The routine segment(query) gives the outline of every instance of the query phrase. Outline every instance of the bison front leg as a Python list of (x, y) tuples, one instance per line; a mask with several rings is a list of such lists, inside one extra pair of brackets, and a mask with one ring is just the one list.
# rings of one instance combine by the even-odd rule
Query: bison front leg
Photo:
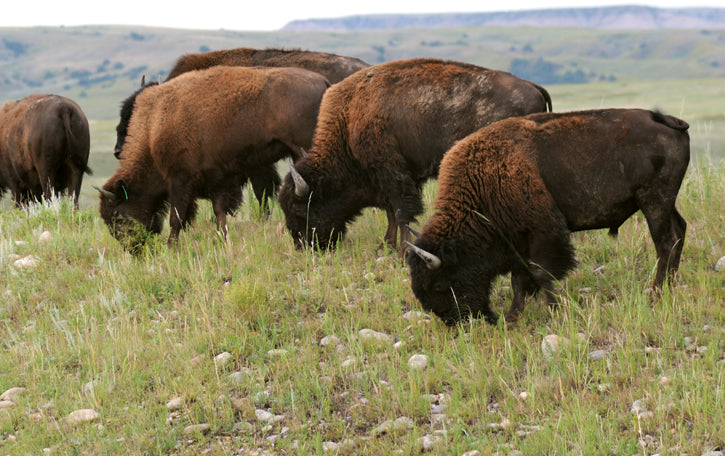
[(659, 217), (651, 215), (644, 211), (655, 246), (657, 254), (657, 269), (655, 278), (652, 286), (656, 293), (660, 291), (665, 280), (672, 280), (678, 269), (686, 232), (687, 223), (674, 207), (668, 217)]
[(516, 321), (525, 308), (526, 300), (528, 296), (535, 294), (538, 288), (531, 275), (528, 271), (522, 269), (522, 270), (511, 271), (511, 279), (513, 295), (512, 303), (505, 317), (507, 321), (511, 322)]
[(187, 228), (193, 219), (196, 213), (197, 206), (195, 201), (189, 197), (184, 198), (180, 198), (172, 198), (170, 206), (170, 233), (168, 241), (168, 245), (170, 246), (176, 243), (179, 237), (180, 231)]
[(234, 213), (241, 203), (242, 195), (241, 188), (233, 182), (229, 182), (227, 191), (223, 193), (215, 195), (212, 201), (213, 208), (217, 222), (217, 232), (219, 232), (224, 242), (226, 242), (228, 237), (227, 214), (231, 215)]

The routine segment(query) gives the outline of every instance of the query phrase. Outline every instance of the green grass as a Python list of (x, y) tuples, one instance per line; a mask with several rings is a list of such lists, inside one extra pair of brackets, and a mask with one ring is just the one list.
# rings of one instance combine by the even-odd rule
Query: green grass
[[(261, 218), (254, 200), (247, 200), (230, 222), (230, 242), (219, 242), (211, 209), (205, 201), (193, 227), (182, 234), (177, 248), (165, 248), (166, 232), (137, 257), (127, 254), (109, 234), (96, 210), (97, 198), (88, 184), (102, 184), (116, 165), (111, 154), (115, 121), (92, 122), (94, 176), (85, 180), (81, 211), (73, 212), (65, 199), (22, 211), (4, 205), (0, 221), (0, 392), (17, 385), (28, 389), (11, 408), (0, 410), (0, 449), (7, 454), (119, 454), (322, 454), (323, 443), (351, 440), (343, 454), (408, 454), (420, 451), (418, 438), (437, 432), (442, 439), (432, 453), (457, 456), (469, 451), (534, 454), (699, 454), (725, 445), (723, 381), (725, 370), (725, 276), (712, 268), (725, 251), (725, 171), (700, 158), (690, 167), (677, 204), (689, 224), (678, 281), (654, 304), (646, 291), (654, 275), (654, 248), (644, 219), (639, 214), (624, 224), (616, 241), (601, 231), (573, 235), (580, 266), (560, 283), (559, 309), (550, 311), (541, 297), (530, 301), (518, 324), (493, 326), (476, 321), (450, 329), (435, 318), (418, 322), (402, 318), (407, 310), (421, 310), (410, 289), (407, 269), (392, 251), (378, 251), (386, 221), (382, 212), (367, 209), (335, 253), (295, 251), (277, 204), (268, 219)], [(653, 103), (693, 124), (693, 156), (722, 158), (722, 118), (700, 137), (698, 122), (710, 115), (704, 108), (716, 95), (687, 94), (676, 110), (678, 99), (666, 85), (646, 84), (653, 96), (641, 96), (644, 84), (554, 87), (552, 91), (557, 109)], [(543, 357), (540, 342), (551, 333), (571, 340), (552, 361)], [(507, 277), (497, 281), (492, 297), (496, 310), (504, 310), (512, 300)], [(101, 415), (97, 421), (73, 427), (64, 420), (72, 411), (91, 407)], [(375, 429), (387, 420), (408, 416), (414, 425), (402, 431), (380, 434)], [(358, 332), (365, 327), (380, 331), (403, 343), (362, 341)], [(431, 394), (445, 395), (445, 422), (431, 415)], [(39, 266), (33, 270), (14, 267), (14, 255), (38, 257)], [(406, 365), (412, 354), (428, 355), (428, 369), (418, 372)], [(256, 420), (255, 408), (284, 417), (272, 425)], [(630, 410), (635, 400), (642, 400), (652, 415), (639, 419)], [(209, 433), (184, 434), (186, 425), (208, 423)], [(165, 404), (177, 395), (185, 398), (180, 411), (170, 413)], [(341, 346), (319, 346), (321, 338), (336, 334)], [(224, 351), (232, 354), (229, 364), (217, 365), (213, 358)], [(589, 360), (590, 351), (608, 350), (607, 360)], [(430, 208), (436, 184), (425, 187), (425, 204)], [(720, 94), (715, 80), (702, 90)], [(53, 236), (43, 244), (38, 237), (47, 229)]]

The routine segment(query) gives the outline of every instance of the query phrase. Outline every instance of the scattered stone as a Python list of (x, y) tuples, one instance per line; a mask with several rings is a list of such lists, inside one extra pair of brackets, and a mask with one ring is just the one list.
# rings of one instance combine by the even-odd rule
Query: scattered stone
[(258, 421), (266, 422), (271, 425), (279, 422), (284, 419), (284, 415), (275, 415), (265, 410), (259, 409), (255, 409), (255, 415)]
[(0, 394), (0, 401), (4, 400), (13, 401), (15, 400), (22, 394), (27, 390), (23, 387), (13, 387)]
[(22, 269), (26, 269), (35, 268), (39, 265), (40, 259), (32, 255), (26, 257), (15, 260), (13, 264), (16, 268)]
[(415, 311), (411, 310), (403, 314), (402, 318), (412, 323), (415, 323), (422, 320), (429, 320), (431, 319), (430, 315), (420, 311)]
[(561, 348), (569, 346), (570, 343), (568, 339), (554, 334), (550, 334), (545, 337), (542, 341), (541, 348), (545, 359), (550, 360), (560, 352)]
[(372, 430), (371, 435), (376, 436), (394, 431), (405, 431), (413, 428), (414, 424), (413, 420), (407, 417), (400, 417), (394, 420), (388, 420), (383, 423)]
[(176, 396), (167, 402), (166, 407), (169, 411), (176, 411), (182, 408), (184, 400), (183, 397), (177, 396)]
[(499, 423), (499, 425), (501, 429), (505, 429), (509, 428), (512, 424), (512, 423), (509, 419), (505, 418)]
[(15, 406), (16, 405), (13, 401), (7, 400), (1, 400), (0, 403), (0, 410), (5, 409), (11, 408)]
[(426, 355), (420, 354), (415, 354), (410, 357), (408, 361), (408, 365), (411, 369), (418, 370), (423, 370), (427, 367), (428, 359)]
[(356, 364), (356, 360), (354, 357), (350, 356), (348, 358), (344, 360), (341, 364), (341, 367), (345, 368), (352, 367)]
[(641, 419), (648, 418), (653, 416), (653, 412), (647, 410), (644, 400), (635, 400), (631, 407), (631, 412), (637, 415), (637, 417)]
[(52, 235), (51, 232), (47, 231), (42, 231), (44, 232), (40, 234), (38, 240), (41, 242), (47, 242), (51, 240), (52, 239)]
[(461, 456), (481, 456), (481, 452), (477, 450), (472, 450), (462, 454)]
[(319, 343), (322, 347), (330, 346), (334, 346), (335, 347), (341, 344), (342, 342), (340, 338), (334, 335), (330, 335), (322, 338)]
[(340, 445), (339, 443), (328, 441), (330, 442), (323, 442), (322, 444), (322, 448), (323, 452), (333, 452), (337, 453), (340, 449)]
[(421, 448), (423, 452), (429, 452), (433, 450), (436, 445), (443, 441), (443, 437), (436, 435), (426, 435), (418, 439), (418, 444)]
[(401, 341), (397, 341), (399, 342), (395, 342), (393, 346), (395, 348), (393, 349), (400, 350), (405, 344), (405, 342)]
[(94, 421), (101, 417), (95, 410), (91, 409), (81, 409), (70, 413), (66, 418), (66, 422), (71, 425), (76, 425), (88, 422)]
[(245, 372), (241, 371), (237, 371), (230, 374), (229, 377), (230, 380), (235, 383), (241, 383), (247, 378), (247, 374)]
[(601, 393), (605, 393), (609, 392), (610, 388), (611, 388), (611, 384), (607, 383), (602, 383), (597, 386), (597, 390)]
[(269, 401), (270, 393), (267, 391), (263, 391), (256, 393), (253, 398), (255, 405), (260, 407), (263, 406), (267, 405)]
[(183, 431), (184, 435), (189, 436), (197, 434), (205, 434), (210, 432), (211, 428), (208, 423), (200, 423), (202, 424), (189, 425), (185, 427)]
[(99, 383), (95, 380), (83, 384), (82, 389), (82, 393), (88, 395), (92, 394), (94, 392), (95, 386)]
[(366, 341), (391, 342), (395, 339), (390, 335), (367, 328), (359, 331), (359, 333), (361, 340)]
[(717, 271), (721, 271), (725, 270), (725, 256), (724, 256), (720, 258), (719, 258), (716, 263), (715, 266), (715, 270)]
[(519, 395), (519, 398), (522, 400), (526, 400), (528, 397), (528, 393), (526, 391), (522, 391)]
[(588, 354), (588, 358), (593, 361), (597, 361), (601, 360), (605, 358), (609, 355), (608, 351), (604, 350), (594, 350)]
[(230, 362), (232, 358), (232, 354), (228, 352), (225, 351), (215, 356), (214, 361), (217, 366), (221, 367), (225, 365), (229, 362)]
[(709, 451), (702, 454), (701, 456), (725, 456), (725, 452), (724, 454), (723, 451), (716, 450), (714, 451)]

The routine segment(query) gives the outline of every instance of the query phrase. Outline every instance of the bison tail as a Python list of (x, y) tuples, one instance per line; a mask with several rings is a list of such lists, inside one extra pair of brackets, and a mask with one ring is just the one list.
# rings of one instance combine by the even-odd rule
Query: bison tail
[(90, 137), (86, 120), (77, 118), (78, 114), (74, 110), (67, 109), (62, 112), (63, 121), (66, 137), (66, 145), (68, 149), (68, 156), (75, 167), (82, 170), (85, 174), (92, 175), (92, 171), (87, 165), (90, 148)]
[(546, 107), (548, 110), (548, 112), (553, 112), (553, 106), (551, 97), (547, 90), (543, 87), (538, 84), (535, 83), (527, 80), (526, 82), (530, 84), (540, 92), (543, 97), (545, 101)]
[(687, 131), (689, 127), (689, 124), (683, 120), (670, 115), (666, 115), (657, 110), (653, 110), (655, 111), (651, 111), (651, 117), (654, 122), (660, 123), (670, 128), (681, 131)]

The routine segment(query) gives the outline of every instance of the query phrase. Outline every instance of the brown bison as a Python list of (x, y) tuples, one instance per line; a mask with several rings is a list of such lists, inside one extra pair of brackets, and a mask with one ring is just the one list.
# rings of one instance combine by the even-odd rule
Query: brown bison
[(16, 101), (4, 103), (0, 109), (0, 195), (9, 187), (16, 207), (66, 192), (73, 195), (74, 208), (78, 208), (78, 201), (84, 173), (92, 174), (87, 164), (90, 148), (90, 138), (88, 122), (81, 108), (70, 99), (57, 95), (35, 94)]
[(170, 208), (170, 243), (178, 239), (179, 231), (189, 225), (195, 214), (197, 197), (211, 200), (219, 231), (227, 238), (226, 214), (234, 212), (242, 200), (240, 182), (256, 170), (278, 160), (290, 149), (306, 148), (310, 145), (321, 98), (329, 83), (323, 75), (298, 68), (252, 68), (220, 66), (204, 70), (189, 72), (173, 80), (144, 90), (137, 98), (119, 168), (100, 191), (100, 214), (113, 235), (127, 247), (137, 248), (140, 239), (135, 234), (144, 232), (161, 233), (163, 215)]
[[(294, 67), (306, 69), (323, 75), (333, 84), (361, 69), (368, 67), (367, 63), (355, 58), (320, 52), (297, 50), (239, 48), (184, 55), (179, 58), (167, 77), (167, 82), (186, 72), (213, 67), (218, 65), (250, 67), (254, 66), (275, 67)], [(262, 207), (267, 207), (267, 198), (279, 189), (280, 179), (273, 163), (264, 167), (260, 167), (255, 173), (248, 176), (257, 199)], [(146, 84), (142, 81), (139, 89), (121, 103), (120, 121), (116, 128), (117, 132), (117, 140), (114, 150), (114, 155), (119, 158), (127, 133), (129, 120), (133, 111), (134, 99), (148, 86), (159, 84), (154, 81)], [(287, 155), (299, 159), (298, 152), (289, 150)]]
[(469, 316), (483, 316), (488, 323), (495, 323), (498, 317), (489, 309), (489, 295), (492, 279), (511, 271), (513, 301), (507, 317), (514, 319), (523, 310), (526, 297), (543, 287), (552, 301), (552, 281), (561, 279), (576, 265), (569, 232), (605, 228), (615, 235), (619, 226), (639, 209), (644, 214), (655, 245), (658, 262), (653, 288), (659, 291), (665, 278), (673, 275), (678, 267), (687, 225), (674, 205), (689, 162), (688, 124), (674, 117), (638, 109), (609, 109), (557, 114), (541, 114), (504, 120), (477, 131), (455, 145), (442, 160), (434, 213), (408, 253), (412, 289), (424, 308), (433, 312), (449, 325)]
[(322, 248), (332, 247), (346, 233), (346, 226), (366, 207), (374, 206), (387, 211), (388, 225), (385, 240), (392, 249), (396, 246), (398, 228), (404, 241), (410, 238), (404, 226), (422, 212), (421, 186), (428, 179), (436, 176), (442, 155), (458, 140), (492, 122), (509, 117), (551, 110), (551, 98), (542, 87), (504, 72), (487, 69), (470, 64), (430, 59), (412, 59), (383, 63), (358, 72), (330, 88), (323, 98), (312, 148), (308, 155), (295, 164), (280, 191), (279, 200), (286, 217), (286, 223), (297, 247), (312, 245)]

